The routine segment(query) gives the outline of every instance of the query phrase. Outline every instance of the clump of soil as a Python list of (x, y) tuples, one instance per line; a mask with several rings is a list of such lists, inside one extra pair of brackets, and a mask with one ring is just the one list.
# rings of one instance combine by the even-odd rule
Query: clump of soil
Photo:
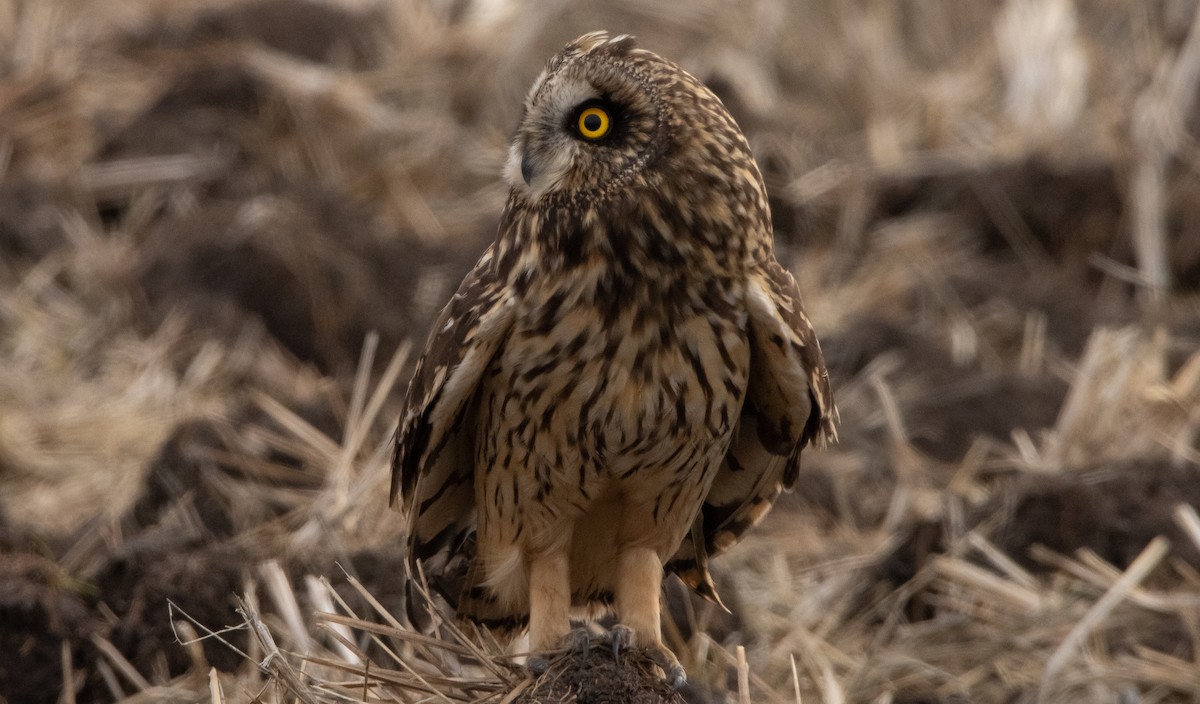
[[(179, 549), (134, 551), (113, 561), (98, 577), (96, 586), (107, 607), (120, 616), (111, 634), (112, 642), (143, 672), (159, 673), (171, 677), (184, 673), (193, 664), (179, 642), (173, 621), (189, 618), (215, 631), (236, 623), (237, 596), (244, 590), (249, 571), (259, 561), (243, 549), (227, 545), (183, 546)], [(218, 642), (209, 638), (203, 643), (205, 659), (212, 666), (231, 673), (242, 663), (242, 655)], [(232, 644), (246, 653), (249, 635), (243, 632), (223, 635)]]
[(683, 698), (671, 689), (656, 672), (652, 656), (645, 651), (633, 650), (622, 653), (618, 659), (613, 657), (610, 644), (595, 639), (587, 653), (571, 652), (554, 659), (548, 671), (535, 679), (531, 687), (514, 700), (516, 704), (547, 704), (570, 701), (580, 704), (682, 704)]
[[(55, 702), (64, 682), (64, 661), (70, 663), (75, 676), (86, 674), (95, 658), (95, 652), (89, 647), (91, 635), (102, 630), (98, 617), (88, 606), (86, 594), (90, 586), (72, 581), (55, 562), (31, 554), (9, 554), (0, 559), (0, 650), (0, 700), (8, 702)], [(77, 677), (71, 685), (78, 688), (81, 683)]]

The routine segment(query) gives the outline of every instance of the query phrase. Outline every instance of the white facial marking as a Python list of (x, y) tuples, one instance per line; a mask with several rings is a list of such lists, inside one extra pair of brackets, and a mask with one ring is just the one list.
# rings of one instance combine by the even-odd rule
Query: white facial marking
[[(581, 144), (569, 131), (567, 121), (577, 106), (585, 101), (600, 97), (595, 88), (588, 82), (565, 77), (540, 87), (538, 103), (529, 107), (525, 120), (519, 128), (518, 137), (510, 147), (503, 175), (512, 188), (526, 193), (533, 201), (556, 188), (577, 157)], [(527, 159), (530, 166), (530, 178), (527, 184), (522, 173), (522, 162)]]

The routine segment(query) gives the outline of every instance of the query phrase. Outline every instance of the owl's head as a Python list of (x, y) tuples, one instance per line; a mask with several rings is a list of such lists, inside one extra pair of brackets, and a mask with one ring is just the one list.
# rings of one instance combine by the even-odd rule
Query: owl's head
[(678, 66), (648, 51), (636, 48), (633, 37), (595, 32), (576, 39), (550, 59), (526, 99), (522, 118), (511, 145), (505, 172), (515, 199), (528, 205), (611, 204), (620, 196), (641, 202), (647, 196), (668, 199), (677, 206), (692, 204), (697, 218), (769, 220), (762, 181), (743, 134), (718, 98), (705, 86)]

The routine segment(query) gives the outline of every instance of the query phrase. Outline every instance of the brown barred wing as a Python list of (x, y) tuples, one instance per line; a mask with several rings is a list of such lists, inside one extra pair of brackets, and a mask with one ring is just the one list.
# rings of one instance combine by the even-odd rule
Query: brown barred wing
[(475, 529), (474, 491), (475, 401), (480, 380), (512, 326), (513, 312), (507, 289), (496, 275), (492, 251), (489, 247), (436, 320), (408, 390), (395, 441), (390, 500), (393, 507), (401, 498), (408, 525), (410, 563), (428, 558), (462, 543)]
[(817, 337), (806, 315), (793, 277), (773, 259), (750, 277), (746, 298), (751, 348), (751, 370), (747, 396), (731, 446), (707, 496), (692, 531), (666, 566), (700, 594), (718, 602), (706, 561), (738, 542), (746, 531), (765, 516), (784, 487), (789, 488), (796, 482), (801, 450), (812, 441), (822, 445), (836, 438), (837, 413)]

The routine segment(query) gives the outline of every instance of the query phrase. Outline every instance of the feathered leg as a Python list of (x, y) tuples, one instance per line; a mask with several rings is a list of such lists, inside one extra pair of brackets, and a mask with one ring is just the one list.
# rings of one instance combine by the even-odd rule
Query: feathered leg
[(528, 661), (532, 670), (544, 671), (547, 661), (543, 654), (558, 647), (568, 635), (570, 628), (570, 607), (571, 603), (569, 561), (567, 551), (563, 549), (556, 549), (543, 554), (529, 555), (530, 594), (529, 640), (531, 652), (539, 654)]
[(685, 672), (673, 653), (663, 645), (661, 634), (661, 591), (663, 576), (663, 566), (657, 551), (652, 548), (635, 546), (625, 550), (620, 557), (615, 598), (617, 612), (620, 623), (612, 634), (614, 650), (630, 645), (645, 647), (653, 651), (666, 674), (667, 681), (675, 688), (682, 686), (686, 679)]

